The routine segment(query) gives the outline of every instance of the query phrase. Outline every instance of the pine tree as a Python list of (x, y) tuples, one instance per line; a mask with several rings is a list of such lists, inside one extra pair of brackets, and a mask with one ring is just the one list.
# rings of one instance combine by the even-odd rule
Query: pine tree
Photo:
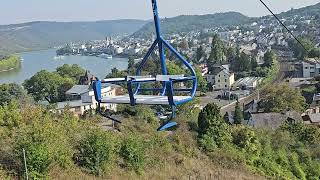
[(244, 119), (242, 109), (241, 111), (239, 100), (236, 104), (235, 111), (234, 120), (234, 124), (241, 124)]

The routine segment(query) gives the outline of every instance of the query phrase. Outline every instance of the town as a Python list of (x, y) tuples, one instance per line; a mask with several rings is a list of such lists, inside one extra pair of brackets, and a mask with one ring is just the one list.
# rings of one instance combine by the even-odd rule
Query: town
[[(220, 106), (223, 113), (227, 113), (233, 123), (236, 102), (239, 101), (245, 109), (246, 113), (250, 113), (250, 119), (246, 119), (248, 124), (251, 121), (257, 121), (256, 124), (260, 124), (274, 114), (264, 113), (254, 108), (250, 110), (254, 105), (255, 108), (261, 99), (258, 92), (267, 84), (286, 82), (291, 86), (303, 90), (315, 86), (317, 81), (316, 79), (320, 74), (320, 62), (319, 58), (320, 52), (320, 42), (319, 17), (313, 16), (302, 16), (294, 15), (281, 19), (293, 33), (299, 35), (299, 37), (315, 37), (312, 42), (316, 42), (310, 48), (308, 38), (303, 39), (309, 46), (310, 55), (305, 54), (303, 49), (277, 21), (269, 16), (264, 17), (255, 22), (241, 26), (227, 27), (209, 29), (171, 34), (165, 34), (165, 38), (182, 54), (197, 67), (205, 81), (201, 88), (200, 107), (204, 107), (206, 104), (214, 102)], [(102, 56), (106, 54), (114, 56), (126, 57), (135, 60), (131, 63), (136, 64), (140, 62), (155, 37), (137, 37), (133, 36), (123, 37), (108, 37), (104, 40), (95, 40), (84, 43), (70, 43), (63, 47), (57, 50), (57, 55), (69, 55)], [(314, 90), (311, 97), (306, 97), (309, 101), (309, 108), (302, 114), (295, 117), (298, 120), (304, 120), (309, 123), (319, 126), (320, 112), (320, 105), (318, 101), (318, 91)], [(88, 89), (77, 85), (66, 93), (79, 96), (86, 93), (80, 92), (79, 88), (92, 95), (89, 102), (84, 101), (70, 102), (62, 102), (58, 104), (59, 109), (63, 109), (68, 104), (78, 110), (77, 114), (83, 115), (86, 109), (95, 106), (92, 90), (91, 94)], [(115, 93), (122, 91), (106, 87), (105, 95), (115, 96)], [(111, 109), (116, 111), (116, 105), (110, 105)], [(279, 112), (278, 117), (284, 117)], [(84, 76), (89, 79), (88, 74)], [(282, 118), (284, 122), (287, 118)]]

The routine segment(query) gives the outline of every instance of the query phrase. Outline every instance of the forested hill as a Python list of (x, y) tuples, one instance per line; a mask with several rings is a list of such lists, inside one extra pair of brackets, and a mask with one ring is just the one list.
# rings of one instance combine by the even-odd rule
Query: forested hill
[(5, 25), (0, 25), (0, 53), (2, 52), (10, 53), (15, 52), (26, 51), (36, 49), (46, 48), (62, 44), (67, 42), (74, 41), (81, 41), (98, 39), (102, 39), (106, 36), (128, 34), (132, 34), (143, 26), (147, 22), (142, 20), (111, 20), (109, 21), (83, 22), (46, 22), (44, 21), (24, 23), (23, 24)]
[[(164, 34), (176, 33), (181, 32), (189, 32), (193, 30), (199, 30), (209, 28), (221, 27), (226, 26), (233, 26), (240, 25), (249, 24), (260, 19), (260, 17), (248, 17), (240, 13), (234, 12), (228, 12), (224, 13), (220, 13), (205, 15), (186, 15), (169, 18), (162, 19), (162, 29)], [(314, 16), (319, 19), (320, 17), (320, 3), (317, 4), (297, 9), (293, 9), (286, 12), (280, 13), (279, 16), (283, 18), (287, 17), (291, 17), (296, 15), (301, 16)], [(133, 34), (133, 37), (150, 37), (154, 31), (153, 23), (149, 23), (144, 26), (138, 31)], [(261, 17), (262, 18), (266, 17)]]
[(320, 3), (317, 3), (317, 4), (301, 8), (297, 9), (293, 9), (286, 12), (281, 13), (280, 15), (281, 17), (285, 17), (297, 15), (304, 16), (318, 16), (319, 19), (320, 15)]
[[(162, 26), (162, 30), (164, 34), (168, 34), (178, 32), (189, 32), (193, 30), (197, 30), (201, 29), (212, 28), (222, 26), (228, 26), (239, 25), (250, 22), (250, 18), (240, 13), (234, 12), (228, 12), (224, 13), (220, 13), (204, 15), (183, 15), (171, 18), (166, 18), (161, 20)], [(133, 34), (134, 37), (150, 37), (154, 31), (154, 27), (152, 21), (144, 26), (138, 31)]]

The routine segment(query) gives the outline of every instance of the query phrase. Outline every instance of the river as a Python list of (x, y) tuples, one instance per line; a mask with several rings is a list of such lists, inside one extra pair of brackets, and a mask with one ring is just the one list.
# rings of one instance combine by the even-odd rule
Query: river
[(54, 71), (58, 67), (64, 64), (78, 64), (83, 68), (90, 71), (93, 74), (100, 78), (104, 78), (107, 74), (111, 72), (111, 69), (115, 67), (120, 70), (126, 70), (128, 65), (128, 60), (125, 58), (121, 58), (105, 59), (97, 57), (87, 56), (66, 56), (61, 59), (54, 59), (56, 54), (54, 48), (49, 50), (37, 51), (23, 53), (19, 54), (23, 60), (21, 63), (21, 68), (6, 72), (0, 72), (0, 84), (5, 83), (14, 83), (21, 84), (27, 79), (31, 77), (38, 72), (42, 70)]

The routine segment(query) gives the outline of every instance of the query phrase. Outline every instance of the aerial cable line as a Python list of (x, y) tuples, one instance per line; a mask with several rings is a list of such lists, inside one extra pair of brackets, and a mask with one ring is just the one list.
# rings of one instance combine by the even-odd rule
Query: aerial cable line
[(307, 53), (308, 51), (298, 38), (294, 35), (292, 31), (287, 28), (285, 24), (284, 26), (284, 24), (278, 17), (274, 12), (273, 14), (273, 12), (266, 4), (263, 0), (259, 0), (266, 8), (277, 20), (291, 35), (301, 46)]

